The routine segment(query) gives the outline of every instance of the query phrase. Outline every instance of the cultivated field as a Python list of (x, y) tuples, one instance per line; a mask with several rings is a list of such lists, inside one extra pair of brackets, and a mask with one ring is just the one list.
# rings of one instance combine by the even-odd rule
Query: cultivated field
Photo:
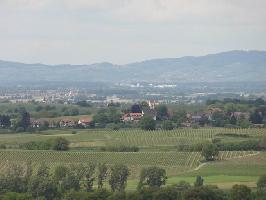
[[(171, 131), (143, 131), (138, 129), (113, 131), (105, 130), (76, 130), (76, 134), (72, 134), (73, 129), (67, 130), (50, 130), (39, 133), (31, 134), (14, 134), (12, 133), (0, 134), (0, 144), (5, 144), (9, 148), (0, 150), (0, 171), (7, 170), (10, 165), (16, 163), (25, 164), (30, 161), (34, 166), (39, 166), (42, 162), (53, 168), (59, 164), (67, 165), (83, 163), (105, 163), (109, 165), (120, 164), (126, 164), (131, 171), (128, 189), (132, 189), (137, 185), (136, 181), (142, 168), (149, 166), (159, 166), (165, 168), (169, 177), (168, 184), (172, 184), (176, 183), (180, 180), (194, 181), (196, 175), (202, 175), (208, 184), (217, 184), (222, 187), (229, 188), (234, 183), (244, 182), (253, 187), (259, 175), (266, 174), (266, 154), (261, 152), (251, 151), (223, 151), (219, 153), (218, 160), (214, 162), (202, 163), (203, 158), (200, 152), (184, 152), (178, 151), (178, 145), (190, 145), (207, 142), (215, 138), (218, 138), (226, 142), (241, 141), (252, 139), (256, 140), (266, 136), (266, 129), (237, 129), (215, 128), (204, 128), (200, 129), (178, 129)], [(39, 150), (26, 150), (16, 149), (21, 144), (32, 141), (44, 141), (58, 136), (61, 136), (69, 140), (71, 149), (67, 152), (62, 152)], [(100, 152), (100, 148), (104, 146), (121, 146), (119, 145), (132, 146), (136, 146), (140, 148), (140, 152)]]

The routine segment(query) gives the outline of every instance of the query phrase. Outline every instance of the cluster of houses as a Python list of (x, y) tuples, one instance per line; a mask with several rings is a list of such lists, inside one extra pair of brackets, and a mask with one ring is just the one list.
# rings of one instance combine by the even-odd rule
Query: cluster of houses
[[(34, 128), (38, 128), (44, 126), (50, 128), (54, 128), (58, 127), (62, 128), (71, 127), (90, 127), (94, 124), (92, 117), (84, 117), (77, 120), (71, 118), (62, 118), (56, 121), (35, 120), (31, 120), (31, 126)], [(152, 101), (148, 101), (147, 105), (143, 106), (136, 104), (132, 106), (130, 112), (124, 114), (121, 118), (121, 122), (126, 122), (124, 123), (136, 122), (140, 121), (143, 116), (150, 116), (153, 120), (157, 120), (157, 112), (154, 106), (158, 105), (158, 102)], [(203, 120), (213, 121), (213, 114), (217, 112), (224, 112), (219, 108), (211, 108), (206, 111), (199, 112), (195, 113), (187, 113), (186, 118), (181, 125), (184, 127), (190, 127), (194, 124), (200, 124)], [(249, 119), (250, 115), (248, 112), (232, 112), (230, 118), (234, 117), (237, 121), (241, 118)], [(168, 114), (170, 119), (173, 114), (169, 111)]]
[[(200, 124), (200, 122), (206, 120), (211, 121), (215, 120), (213, 118), (213, 114), (217, 112), (223, 112), (223, 110), (219, 108), (211, 108), (206, 111), (195, 113), (187, 113), (186, 117), (186, 121), (182, 123), (182, 126), (187, 127), (189, 127), (193, 125), (194, 124)], [(234, 117), (236, 121), (240, 119), (243, 118), (248, 120), (250, 116), (250, 113), (248, 112), (232, 112), (230, 115), (230, 119)]]
[(45, 126), (49, 128), (54, 128), (58, 127), (62, 128), (67, 127), (73, 127), (78, 126), (86, 128), (86, 127), (90, 127), (93, 122), (92, 118), (90, 117), (83, 117), (85, 118), (80, 118), (78, 121), (71, 118), (63, 118), (59, 120), (55, 121), (37, 120), (31, 119), (31, 127), (35, 128), (39, 128), (43, 126)]
[(151, 117), (153, 120), (157, 120), (157, 111), (155, 109), (155, 105), (158, 104), (154, 101), (148, 101), (148, 106), (141, 107), (143, 106), (137, 105), (137, 104), (132, 106), (131, 111), (132, 112), (127, 113), (122, 116), (121, 121), (126, 122), (138, 122), (144, 115), (147, 116)]

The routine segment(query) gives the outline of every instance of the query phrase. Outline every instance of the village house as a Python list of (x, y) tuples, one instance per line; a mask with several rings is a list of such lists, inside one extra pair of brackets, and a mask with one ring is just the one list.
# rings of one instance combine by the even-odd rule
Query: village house
[(141, 113), (129, 113), (125, 114), (122, 118), (122, 121), (125, 122), (131, 122), (135, 121), (136, 122), (140, 120), (143, 116), (143, 114)]
[(75, 121), (71, 119), (67, 118), (63, 119), (61, 119), (59, 123), (60, 127), (72, 127), (76, 125)]
[(231, 114), (231, 118), (234, 117), (235, 117), (236, 120), (238, 120), (242, 118), (243, 117), (245, 119), (249, 119), (250, 115), (248, 112), (232, 112)]
[(91, 119), (93, 118), (88, 117), (86, 118), (79, 119), (78, 124), (84, 127), (86, 127), (90, 126), (93, 120)]

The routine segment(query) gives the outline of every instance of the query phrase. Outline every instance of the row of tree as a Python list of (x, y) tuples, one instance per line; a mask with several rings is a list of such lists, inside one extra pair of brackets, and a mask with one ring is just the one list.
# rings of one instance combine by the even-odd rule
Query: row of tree
[[(33, 173), (30, 163), (25, 166), (14, 165), (0, 175), (0, 198), (6, 200), (22, 200), (45, 199), (50, 200), (54, 199), (77, 200), (195, 200), (265, 200), (266, 194), (266, 176), (260, 177), (257, 183), (257, 191), (252, 193), (251, 189), (244, 185), (234, 185), (228, 193), (215, 186), (204, 186), (204, 179), (198, 175), (192, 187), (188, 182), (182, 181), (172, 186), (161, 187), (166, 184), (167, 177), (164, 169), (156, 167), (145, 168), (141, 171), (140, 178), (137, 190), (133, 192), (125, 192), (127, 181), (129, 174), (129, 169), (123, 165), (117, 165), (109, 167), (104, 164), (73, 165), (68, 167), (64, 166), (57, 166), (52, 174), (50, 169), (43, 163), (38, 169), (36, 173)], [(108, 182), (111, 192), (104, 188), (105, 182)], [(95, 182), (97, 182), (97, 187), (93, 187)]]

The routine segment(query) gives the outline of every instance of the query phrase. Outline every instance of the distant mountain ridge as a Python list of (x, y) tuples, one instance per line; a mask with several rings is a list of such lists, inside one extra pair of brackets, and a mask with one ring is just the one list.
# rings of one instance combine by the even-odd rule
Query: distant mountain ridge
[(56, 81), (71, 81), (76, 82), (80, 81), (89, 82), (137, 82), (141, 81), (152, 82), (220, 82), (232, 81), (234, 82), (247, 81), (266, 81), (266, 51), (241, 51), (237, 50), (197, 57), (191, 56), (176, 58), (167, 58), (155, 59), (123, 65), (115, 65), (111, 63), (98, 63), (87, 65), (73, 65), (65, 64), (61, 65), (27, 64), (0, 60), (0, 82), (13, 82)]

